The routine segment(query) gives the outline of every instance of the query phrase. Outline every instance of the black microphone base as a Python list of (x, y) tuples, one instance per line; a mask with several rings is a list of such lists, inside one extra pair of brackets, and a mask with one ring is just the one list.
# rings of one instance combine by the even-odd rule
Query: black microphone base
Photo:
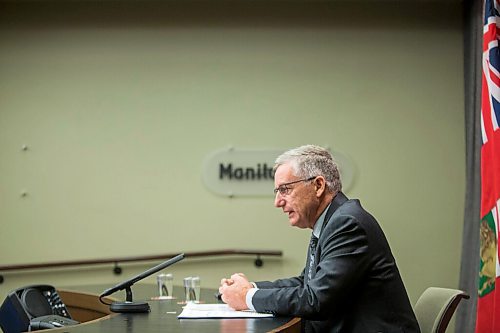
[(124, 302), (114, 302), (110, 305), (110, 309), (112, 312), (121, 313), (143, 313), (150, 312), (150, 307), (148, 303), (146, 302), (131, 302), (128, 301)]

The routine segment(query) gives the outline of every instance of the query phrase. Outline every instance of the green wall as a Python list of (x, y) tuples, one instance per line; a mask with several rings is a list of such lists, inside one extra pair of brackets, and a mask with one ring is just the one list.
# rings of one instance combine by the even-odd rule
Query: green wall
[[(236, 248), (284, 250), (283, 260), (267, 260), (263, 269), (255, 269), (250, 258), (187, 260), (172, 268), (177, 284), (184, 275), (200, 274), (204, 286), (216, 287), (222, 276), (243, 270), (253, 280), (295, 275), (302, 269), (310, 232), (289, 227), (286, 216), (273, 207), (273, 196), (230, 198), (214, 195), (201, 183), (202, 162), (211, 152), (229, 146), (252, 149), (284, 149), (308, 143), (325, 145), (350, 157), (356, 169), (355, 181), (347, 196), (360, 199), (364, 206), (377, 217), (389, 240), (413, 302), (427, 286), (458, 287), (465, 182), (464, 137), (462, 15), (459, 3), (367, 2), (105, 2), (38, 2), (0, 2), (0, 265)], [(110, 267), (8, 273), (0, 287), (0, 297), (17, 287), (33, 283), (49, 283), (60, 287), (96, 283), (115, 283), (154, 264), (128, 265), (120, 278), (112, 275)]]

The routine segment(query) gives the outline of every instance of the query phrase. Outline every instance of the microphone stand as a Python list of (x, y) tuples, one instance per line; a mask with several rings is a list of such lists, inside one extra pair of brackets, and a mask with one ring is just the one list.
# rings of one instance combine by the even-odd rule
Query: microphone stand
[(125, 289), (126, 295), (126, 302), (112, 302), (110, 305), (110, 309), (112, 312), (123, 313), (139, 313), (150, 312), (150, 308), (148, 302), (133, 302), (131, 286), (135, 283), (154, 273), (175, 263), (183, 259), (184, 259), (184, 252), (158, 265), (153, 267), (142, 273), (132, 278), (104, 291), (99, 297), (103, 304), (102, 298), (111, 294), (117, 291)]
[(150, 308), (149, 303), (145, 302), (133, 302), (132, 291), (130, 286), (125, 287), (126, 295), (126, 302), (112, 302), (110, 306), (110, 311), (118, 313), (141, 313), (150, 312)]

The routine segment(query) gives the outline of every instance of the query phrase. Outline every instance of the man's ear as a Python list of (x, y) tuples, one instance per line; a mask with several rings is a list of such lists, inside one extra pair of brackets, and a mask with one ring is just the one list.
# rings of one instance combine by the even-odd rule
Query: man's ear
[(326, 190), (326, 181), (324, 177), (323, 176), (319, 176), (314, 179), (314, 183), (316, 194), (317, 197), (321, 197), (325, 192)]

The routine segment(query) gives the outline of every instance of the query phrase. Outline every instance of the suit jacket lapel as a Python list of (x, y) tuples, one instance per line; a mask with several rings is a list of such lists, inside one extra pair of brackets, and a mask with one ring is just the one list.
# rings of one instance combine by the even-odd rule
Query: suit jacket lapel
[[(345, 203), (348, 199), (341, 191), (333, 199), (329, 208), (325, 216), (325, 221), (322, 226), (322, 229), (320, 234), (320, 238), (318, 239), (318, 243), (316, 247), (316, 251), (314, 259), (314, 267), (318, 266), (319, 259), (321, 255), (321, 248), (320, 241), (323, 235), (324, 235), (322, 231), (325, 227), (330, 221), (334, 213), (341, 205)], [(308, 254), (306, 263), (306, 267), (309, 267), (310, 255), (310, 249), (309, 247)], [(315, 277), (315, 269), (312, 270), (311, 278)]]

